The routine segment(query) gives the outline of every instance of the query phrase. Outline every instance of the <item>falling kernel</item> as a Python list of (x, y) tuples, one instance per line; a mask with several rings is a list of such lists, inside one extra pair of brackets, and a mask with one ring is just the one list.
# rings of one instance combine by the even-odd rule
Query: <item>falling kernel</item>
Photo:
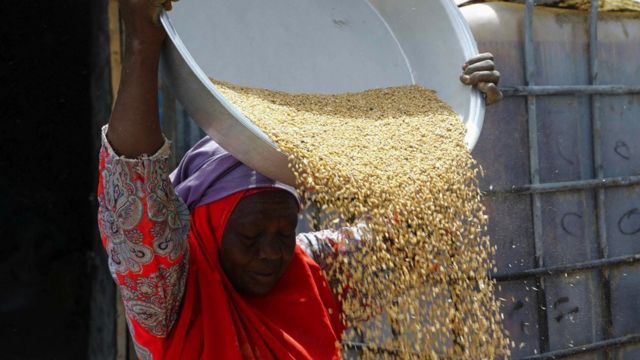
[(508, 358), (511, 345), (501, 325), (499, 302), (494, 295), (495, 283), (486, 276), (494, 266), (491, 256), (495, 251), (484, 232), (487, 220), (476, 178), (479, 169), (464, 143), (465, 128), (455, 113), (432, 91), (419, 86), (405, 86), (334, 95), (293, 94), (238, 86), (214, 81), (220, 92), (268, 135), (287, 156), (305, 205), (324, 210), (313, 225), (319, 228), (337, 228), (365, 221), (367, 229), (357, 250), (330, 258), (324, 274), (336, 284), (334, 290), (342, 306), (341, 318), (353, 331), (346, 331), (342, 342), (365, 341), (364, 358), (486, 359)]

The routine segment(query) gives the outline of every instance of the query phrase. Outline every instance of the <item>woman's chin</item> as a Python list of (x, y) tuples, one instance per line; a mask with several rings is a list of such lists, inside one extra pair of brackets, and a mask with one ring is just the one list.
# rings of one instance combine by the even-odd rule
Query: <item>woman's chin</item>
[(244, 293), (251, 296), (263, 296), (268, 294), (278, 281), (281, 277), (280, 274), (263, 274), (250, 272), (246, 274), (243, 285)]

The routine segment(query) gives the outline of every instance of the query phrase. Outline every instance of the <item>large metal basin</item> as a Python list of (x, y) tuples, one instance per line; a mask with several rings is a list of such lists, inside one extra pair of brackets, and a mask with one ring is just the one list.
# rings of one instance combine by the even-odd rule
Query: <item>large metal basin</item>
[(164, 13), (160, 19), (168, 34), (161, 62), (161, 75), (190, 115), (206, 133), (245, 164), (274, 179), (294, 185), (295, 179), (288, 167), (286, 155), (278, 151), (276, 145), (248, 119), (222, 96), (208, 79), (210, 77), (242, 85), (294, 92), (319, 93), (336, 93), (358, 91), (372, 88), (412, 84), (419, 84), (435, 90), (461, 116), (467, 127), (466, 142), (472, 149), (479, 135), (484, 115), (484, 103), (480, 94), (457, 81), (464, 61), (478, 52), (469, 28), (454, 3), (449, 0), (272, 0), (268, 1), (234, 0), (187, 0), (179, 3), (170, 14)]

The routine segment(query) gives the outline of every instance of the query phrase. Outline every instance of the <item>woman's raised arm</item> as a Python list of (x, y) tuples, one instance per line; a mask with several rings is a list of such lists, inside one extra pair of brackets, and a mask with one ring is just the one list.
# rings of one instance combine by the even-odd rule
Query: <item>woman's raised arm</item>
[(121, 12), (125, 24), (126, 42), (122, 80), (115, 106), (108, 127), (103, 128), (97, 193), (98, 203), (98, 223), (111, 274), (119, 288), (126, 312), (129, 327), (139, 358), (150, 358), (150, 354), (163, 354), (166, 339), (178, 316), (187, 278), (189, 257), (188, 238), (190, 219), (188, 208), (176, 194), (169, 178), (170, 143), (164, 139), (159, 126), (157, 100), (157, 71), (161, 44), (165, 36), (164, 31), (153, 23), (161, 5), (153, 5), (152, 0), (120, 0)]
[(114, 151), (119, 155), (131, 158), (136, 158), (143, 154), (153, 154), (162, 146), (164, 142), (159, 123), (157, 94), (158, 90), (158, 67), (161, 47), (166, 35), (164, 29), (158, 24), (158, 16), (163, 7), (170, 8), (171, 0), (119, 0), (120, 11), (124, 25), (125, 45), (121, 81), (116, 100), (109, 123), (107, 137)]

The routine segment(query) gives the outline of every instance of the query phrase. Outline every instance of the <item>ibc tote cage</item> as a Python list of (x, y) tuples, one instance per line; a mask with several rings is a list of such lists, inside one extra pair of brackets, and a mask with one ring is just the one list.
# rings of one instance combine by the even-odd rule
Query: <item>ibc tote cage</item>
[[(553, 359), (562, 358), (600, 351), (604, 351), (608, 360), (613, 357), (611, 350), (618, 347), (640, 343), (640, 332), (612, 338), (612, 326), (611, 287), (609, 277), (609, 269), (616, 266), (632, 264), (640, 261), (640, 254), (612, 257), (608, 257), (608, 251), (605, 212), (605, 188), (630, 186), (640, 184), (640, 175), (605, 178), (602, 155), (602, 141), (601, 120), (599, 114), (599, 95), (619, 95), (640, 94), (640, 86), (614, 85), (598, 85), (598, 0), (591, 0), (589, 19), (589, 71), (590, 85), (574, 86), (537, 86), (534, 81), (536, 67), (535, 62), (533, 26), (533, 10), (536, 3), (545, 3), (545, 1), (525, 0), (524, 41), (525, 77), (526, 86), (521, 86), (501, 89), (506, 96), (527, 96), (527, 112), (531, 184), (496, 191), (492, 190), (486, 193), (530, 194), (532, 198), (535, 268), (508, 274), (493, 274), (492, 278), (499, 282), (529, 279), (534, 278), (537, 286), (537, 302), (540, 349), (541, 353), (525, 357), (522, 359)], [(539, 174), (538, 127), (536, 112), (536, 97), (548, 95), (591, 95), (591, 112), (593, 163), (596, 179), (548, 183), (541, 183)], [(582, 271), (599, 270), (601, 277), (601, 288), (603, 292), (603, 333), (605, 340), (565, 349), (549, 351), (549, 340), (547, 320), (548, 307), (546, 301), (544, 281), (546, 277)], [(586, 190), (595, 190), (596, 202), (596, 224), (599, 255), (599, 259), (577, 263), (546, 267), (543, 260), (542, 223), (540, 193)]]
[[(603, 165), (601, 120), (599, 114), (599, 95), (625, 95), (640, 94), (640, 86), (598, 84), (598, 40), (599, 0), (591, 0), (589, 15), (589, 73), (590, 85), (565, 85), (543, 86), (536, 85), (534, 79), (536, 69), (533, 31), (534, 5), (554, 2), (550, 0), (525, 0), (524, 33), (525, 86), (505, 87), (501, 88), (505, 96), (526, 96), (526, 100), (530, 170), (530, 184), (515, 186), (503, 189), (491, 189), (483, 191), (487, 196), (498, 195), (530, 195), (532, 199), (534, 253), (535, 268), (506, 274), (497, 273), (489, 275), (498, 282), (533, 279), (536, 284), (540, 353), (522, 357), (523, 360), (567, 358), (597, 352), (604, 352), (606, 360), (614, 358), (612, 350), (624, 346), (640, 344), (640, 333), (632, 333), (613, 338), (613, 319), (609, 270), (614, 267), (640, 263), (640, 253), (613, 257), (608, 257), (608, 251), (605, 215), (605, 188), (624, 187), (640, 184), (640, 174), (628, 176), (605, 177)], [(536, 97), (553, 95), (590, 96), (594, 179), (541, 183), (540, 170)], [(547, 321), (548, 309), (545, 292), (545, 278), (572, 273), (583, 272), (593, 270), (600, 272), (603, 307), (602, 332), (604, 340), (558, 350), (549, 351), (549, 331)], [(540, 194), (545, 193), (595, 190), (596, 223), (599, 259), (562, 265), (546, 266), (543, 260), (543, 242)], [(178, 121), (175, 117), (185, 119), (189, 117), (161, 83), (161, 117), (166, 135), (174, 140), (175, 151), (172, 161), (174, 165), (186, 150), (205, 134), (195, 125), (188, 121)], [(393, 356), (396, 352), (392, 349), (374, 348), (364, 342), (346, 342), (345, 347), (357, 352), (365, 347), (370, 351)]]

